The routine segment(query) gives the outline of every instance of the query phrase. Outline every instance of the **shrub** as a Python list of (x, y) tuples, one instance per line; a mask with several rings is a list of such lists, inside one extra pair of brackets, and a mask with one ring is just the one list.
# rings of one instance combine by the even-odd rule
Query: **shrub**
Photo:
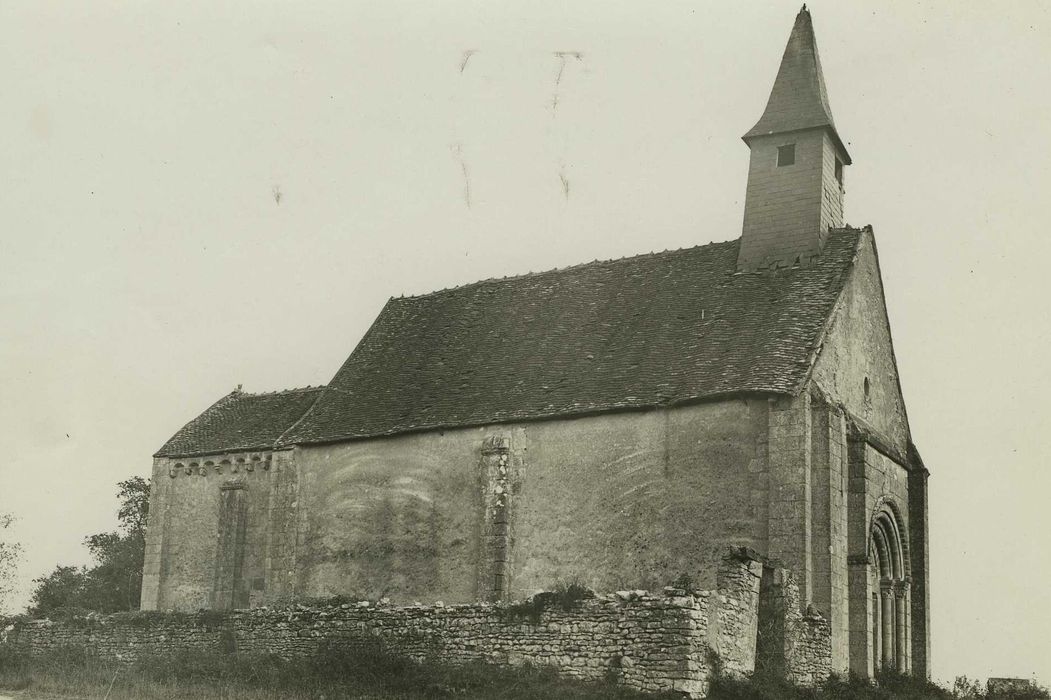
[(546, 610), (556, 607), (564, 611), (569, 611), (577, 608), (582, 601), (594, 598), (596, 593), (577, 579), (559, 581), (552, 590), (535, 594), (525, 601), (520, 602), (501, 609), (506, 619), (517, 620), (525, 619), (535, 624), (539, 622), (541, 614)]
[(792, 700), (816, 697), (811, 691), (803, 690), (773, 675), (761, 674), (741, 678), (724, 675), (716, 665), (709, 691), (709, 700)]
[(30, 660), (25, 654), (12, 648), (8, 645), (0, 644), (0, 687), (13, 690), (20, 690), (28, 687), (30, 680)]
[(934, 683), (927, 679), (891, 671), (884, 671), (877, 676), (877, 686), (880, 691), (887, 691), (885, 695), (876, 697), (899, 698), (906, 700), (950, 700), (954, 697), (950, 691)]
[(897, 673), (885, 673), (880, 675), (875, 682), (856, 677), (844, 678), (834, 675), (817, 688), (802, 688), (774, 675), (758, 673), (746, 678), (733, 678), (716, 672), (713, 677), (709, 696), (710, 700), (952, 700), (959, 697), (973, 697), (955, 695), (950, 691), (927, 680)]
[(499, 614), (507, 621), (514, 621), (527, 620), (534, 624), (539, 623), (541, 615), (547, 606), (547, 601), (544, 593), (538, 593), (523, 601), (515, 603), (503, 608), (497, 608)]
[(689, 593), (696, 590), (696, 582), (689, 574), (684, 572), (671, 582), (671, 587), (682, 589)]

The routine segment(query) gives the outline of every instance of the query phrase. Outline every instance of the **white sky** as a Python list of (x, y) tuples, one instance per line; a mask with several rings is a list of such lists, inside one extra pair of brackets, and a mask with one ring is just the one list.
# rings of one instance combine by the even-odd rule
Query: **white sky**
[[(175, 430), (239, 383), (252, 392), (321, 384), (331, 377), (390, 295), (425, 292), (478, 279), (738, 237), (749, 151), (739, 138), (761, 115), (798, 5), (793, 2), (533, 2), (519, 4), (478, 2), (35, 2), (0, 3), (0, 446), (0, 509), (20, 516), (24, 584), (61, 563), (84, 563), (83, 536), (115, 527), (115, 482), (150, 470), (150, 456)], [(856, 164), (847, 173), (847, 220), (875, 226), (900, 370), (915, 439), (930, 469), (933, 656), (936, 677), (1034, 674), (1051, 682), (1051, 622), (1048, 407), (1047, 200), (1051, 146), (1051, 5), (1030, 0), (856, 3), (810, 2), (834, 114)]]

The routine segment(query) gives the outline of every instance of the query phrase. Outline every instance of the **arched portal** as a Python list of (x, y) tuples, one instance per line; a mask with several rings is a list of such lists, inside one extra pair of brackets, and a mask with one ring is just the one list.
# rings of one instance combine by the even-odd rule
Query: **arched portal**
[(910, 671), (909, 606), (909, 560), (903, 524), (896, 506), (892, 501), (887, 500), (877, 505), (870, 524), (868, 550), (870, 590), (872, 594), (872, 642), (874, 670), (896, 670), (903, 673)]

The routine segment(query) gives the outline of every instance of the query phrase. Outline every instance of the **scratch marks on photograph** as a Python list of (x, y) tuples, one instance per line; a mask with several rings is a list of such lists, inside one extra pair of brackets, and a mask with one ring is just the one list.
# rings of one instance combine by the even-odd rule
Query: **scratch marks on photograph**
[(467, 207), (471, 208), (471, 189), (470, 176), (467, 163), (464, 155), (463, 146), (461, 142), (456, 142), (450, 145), (450, 149), (461, 169), (463, 180), (463, 196)]
[(463, 73), (472, 55), (476, 53), (476, 50), (470, 49), (471, 50), (466, 50), (462, 53), (462, 57), (460, 65), (460, 73)]
[(560, 96), (560, 88), (567, 64), (570, 59), (574, 59), (578, 62), (583, 62), (583, 53), (576, 51), (557, 51), (553, 54), (558, 60), (558, 67), (555, 80), (554, 91), (552, 102), (552, 116), (554, 117), (558, 107)]

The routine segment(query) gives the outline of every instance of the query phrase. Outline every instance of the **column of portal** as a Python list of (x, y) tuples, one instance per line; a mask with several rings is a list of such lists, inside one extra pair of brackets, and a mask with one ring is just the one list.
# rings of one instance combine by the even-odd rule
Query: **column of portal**
[(881, 616), (882, 638), (882, 669), (893, 669), (895, 658), (895, 647), (894, 629), (895, 623), (894, 600), (894, 594), (891, 581), (884, 578), (881, 583), (882, 612)]
[(881, 595), (878, 590), (879, 581), (877, 577), (876, 581), (877, 591), (872, 594), (872, 624), (871, 628), (872, 634), (872, 673), (875, 674), (880, 670), (882, 662), (882, 646), (881, 642), (882, 638), (881, 615)]
[(907, 646), (906, 642), (907, 628), (907, 613), (908, 602), (907, 598), (908, 590), (908, 585), (906, 581), (896, 581), (894, 588), (896, 617), (895, 622), (896, 666), (899, 672), (903, 673), (907, 672)]

